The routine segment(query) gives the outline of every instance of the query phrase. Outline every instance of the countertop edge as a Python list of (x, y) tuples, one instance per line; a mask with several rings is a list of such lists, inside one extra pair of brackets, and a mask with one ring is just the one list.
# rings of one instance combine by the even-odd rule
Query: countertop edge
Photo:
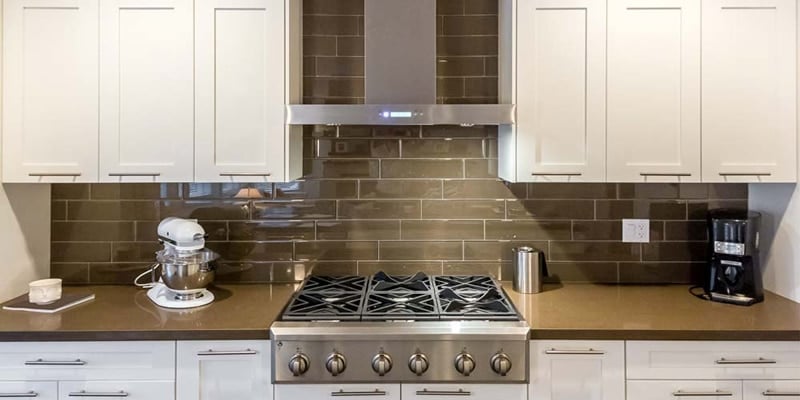
[(704, 330), (622, 330), (562, 329), (539, 329), (531, 328), (530, 340), (595, 340), (654, 341), (800, 341), (800, 331), (788, 330), (773, 330), (769, 331), (761, 330), (726, 331)]
[(67, 332), (59, 331), (11, 332), (0, 332), (0, 342), (32, 342), (55, 341), (183, 341), (210, 340), (270, 340), (270, 331), (266, 328), (254, 330), (203, 330), (189, 331), (185, 330), (165, 331), (74, 331)]

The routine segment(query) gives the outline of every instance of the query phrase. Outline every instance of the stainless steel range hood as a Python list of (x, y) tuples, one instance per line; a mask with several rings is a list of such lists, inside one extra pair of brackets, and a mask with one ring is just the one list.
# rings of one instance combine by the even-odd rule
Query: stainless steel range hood
[(436, 0), (365, 0), (365, 104), (351, 105), (288, 105), (288, 124), (295, 125), (337, 124), (346, 125), (491, 125), (514, 124), (514, 106), (509, 104), (436, 104)]

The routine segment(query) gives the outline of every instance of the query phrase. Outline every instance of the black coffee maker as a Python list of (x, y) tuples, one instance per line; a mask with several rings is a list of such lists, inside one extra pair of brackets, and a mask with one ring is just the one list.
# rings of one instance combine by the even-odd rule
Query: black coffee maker
[(759, 229), (761, 217), (759, 213), (745, 210), (729, 209), (717, 209), (709, 211), (708, 220), (710, 264), (710, 273), (707, 280), (706, 293), (710, 300), (741, 305), (750, 305), (763, 301), (763, 291), (759, 257)]

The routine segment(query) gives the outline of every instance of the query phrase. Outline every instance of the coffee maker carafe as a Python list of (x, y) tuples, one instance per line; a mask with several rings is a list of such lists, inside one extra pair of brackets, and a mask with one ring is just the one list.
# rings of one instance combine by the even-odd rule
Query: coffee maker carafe
[(717, 209), (709, 211), (708, 219), (709, 241), (709, 274), (706, 288), (706, 292), (710, 300), (741, 305), (750, 305), (763, 301), (763, 292), (759, 256), (759, 229), (761, 217), (759, 213), (745, 210), (727, 209)]

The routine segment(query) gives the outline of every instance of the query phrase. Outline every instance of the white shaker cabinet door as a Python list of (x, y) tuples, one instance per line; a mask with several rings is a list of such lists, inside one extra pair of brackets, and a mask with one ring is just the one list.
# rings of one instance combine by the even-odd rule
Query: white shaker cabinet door
[(526, 390), (528, 385), (522, 384), (404, 384), (400, 386), (402, 391), (401, 398), (404, 400), (459, 400), (463, 399), (478, 400), (527, 400), (527, 395)]
[(709, 182), (795, 182), (797, 177), (796, 84), (796, 6), (796, 0), (703, 0), (703, 125), (703, 179)]
[(181, 400), (271, 400), (273, 396), (273, 387), (271, 383), (270, 355), (271, 353), (269, 341), (178, 341), (177, 349), (176, 399)]
[(193, 181), (193, 0), (100, 0), (100, 180), (106, 182), (132, 182)]
[(197, 0), (195, 17), (196, 37), (196, 180), (206, 182), (265, 182), (284, 179), (284, 162), (287, 153), (285, 115), (285, 0)]
[(401, 400), (400, 388), (401, 384), (305, 384), (293, 385), (279, 384), (275, 386), (275, 400), (332, 400), (352, 398), (363, 400)]
[(98, 0), (6, 0), (3, 4), (3, 83), (2, 102), (3, 182), (91, 182), (97, 180), (98, 118)]
[[(162, 381), (62, 381), (58, 383), (58, 400), (90, 400), (103, 399), (108, 400), (113, 399), (136, 400), (175, 400), (174, 385), (174, 381), (170, 380)], [(172, 378), (168, 376), (164, 378)]]
[(553, 181), (570, 182), (601, 182), (605, 180), (606, 152), (605, 146), (606, 48), (606, 4), (604, 0), (527, 0), (518, 2), (516, 45), (516, 102), (517, 107), (516, 138), (517, 182), (542, 182)]
[(701, 2), (697, 0), (608, 0), (608, 86), (607, 90), (608, 182), (697, 182), (701, 180), (700, 87)]
[(659, 381), (640, 381), (629, 380), (627, 383), (627, 400), (679, 400), (683, 399), (728, 400), (743, 400), (742, 391), (742, 381), (722, 381), (700, 380), (676, 381), (663, 380)]
[(772, 399), (789, 400), (800, 400), (800, 381), (796, 380), (791, 380), (783, 381), (777, 380), (773, 381), (767, 380), (755, 380), (751, 381), (744, 381), (744, 400), (768, 400)]
[(623, 341), (531, 341), (530, 359), (532, 367), (529, 398), (533, 400), (620, 400), (625, 398), (625, 349)]
[(24, 399), (47, 400), (58, 400), (58, 386), (57, 382), (39, 381), (4, 381), (0, 383), (0, 399), (12, 398), (17, 400)]

